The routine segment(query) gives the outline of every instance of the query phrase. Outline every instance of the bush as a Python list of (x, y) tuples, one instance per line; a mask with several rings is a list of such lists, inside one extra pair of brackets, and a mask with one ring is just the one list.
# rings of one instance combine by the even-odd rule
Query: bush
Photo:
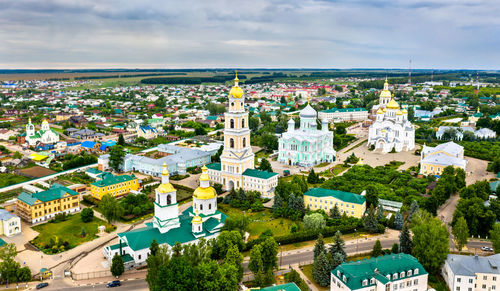
[(81, 213), (80, 212), (82, 222), (86, 223), (91, 222), (94, 216), (94, 211), (90, 208), (87, 208), (83, 209)]

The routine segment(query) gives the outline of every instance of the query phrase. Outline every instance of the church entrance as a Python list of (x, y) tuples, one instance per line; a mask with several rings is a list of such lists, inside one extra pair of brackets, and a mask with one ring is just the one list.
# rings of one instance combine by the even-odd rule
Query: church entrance
[(231, 180), (229, 180), (228, 184), (227, 191), (231, 191), (234, 187), (234, 182)]

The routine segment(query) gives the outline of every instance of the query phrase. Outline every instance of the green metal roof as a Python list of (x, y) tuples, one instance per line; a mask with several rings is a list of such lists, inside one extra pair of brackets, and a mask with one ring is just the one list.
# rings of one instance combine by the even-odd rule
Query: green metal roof
[(16, 198), (20, 200), (29, 205), (33, 205), (38, 200), (43, 201), (41, 202), (46, 202), (59, 199), (63, 197), (67, 193), (71, 195), (78, 195), (78, 193), (70, 189), (59, 184), (54, 184), (48, 190), (31, 194), (23, 192)]
[(218, 116), (209, 116), (205, 119), (210, 120), (217, 120)]
[(243, 173), (244, 176), (248, 176), (263, 179), (268, 179), (277, 175), (278, 175), (277, 173), (264, 171), (253, 169), (246, 169)]
[(500, 181), (495, 181), (488, 183), (490, 184), (490, 188), (491, 192), (495, 192), (496, 194), (499, 184), (500, 186)]
[(324, 110), (320, 112), (327, 113), (344, 112), (354, 112), (367, 111), (366, 109), (362, 108), (332, 108), (325, 110)]
[(209, 169), (215, 170), (218, 171), (222, 170), (221, 169), (221, 164), (219, 163), (212, 163), (205, 166)]
[(361, 204), (365, 203), (366, 200), (365, 197), (358, 194), (336, 190), (327, 189), (323, 188), (310, 188), (305, 194), (304, 192), (304, 196), (311, 196), (320, 198), (321, 197), (333, 197), (342, 201), (350, 203)]
[(116, 176), (109, 174), (111, 175), (106, 175), (103, 179), (90, 184), (99, 187), (104, 187), (113, 185), (124, 182), (130, 181), (136, 179), (135, 175), (124, 175)]
[[(392, 254), (390, 255), (382, 256), (375, 258), (360, 260), (354, 262), (344, 263), (333, 270), (331, 272), (336, 279), (345, 283), (350, 290), (355, 290), (369, 287), (370, 286), (374, 286), (377, 284), (370, 284), (370, 279), (373, 278), (379, 281), (383, 284), (390, 282), (397, 282), (409, 278), (422, 275), (427, 273), (417, 259), (410, 255), (406, 254)], [(405, 272), (405, 276), (401, 279), (400, 274), (401, 272)], [(367, 285), (363, 286), (363, 280), (367, 279)], [(408, 276), (407, 272), (411, 270), (413, 275)], [(393, 274), (397, 273), (397, 279), (393, 279)], [(415, 269), (418, 269), (418, 275), (414, 274)], [(385, 276), (390, 275), (390, 280)], [(340, 276), (338, 276), (338, 271), (340, 272)], [(342, 277), (345, 276), (346, 280)]]
[(92, 174), (99, 174), (103, 172), (95, 168), (90, 168), (85, 171)]
[(300, 291), (300, 289), (296, 284), (292, 282), (293, 283), (289, 283), (273, 286), (267, 287), (259, 289), (257, 290), (266, 291)]
[[(192, 224), (191, 222), (192, 218), (189, 214), (189, 209), (186, 209), (179, 217), (180, 227), (171, 229), (167, 232), (162, 234), (157, 228), (153, 227), (152, 223), (146, 223), (146, 227), (141, 228), (118, 234), (119, 238), (125, 238), (130, 248), (135, 251), (141, 250), (150, 247), (152, 240), (155, 239), (160, 244), (167, 244), (171, 246), (174, 246), (176, 242), (183, 243), (190, 242), (199, 238), (199, 234), (209, 235), (213, 234), (204, 230), (195, 237), (192, 231)], [(227, 216), (217, 210), (216, 214), (221, 214), (221, 222), (224, 222)]]
[(122, 254), (122, 259), (124, 263), (130, 262), (135, 260), (133, 258), (131, 255), (127, 254), (123, 255)]

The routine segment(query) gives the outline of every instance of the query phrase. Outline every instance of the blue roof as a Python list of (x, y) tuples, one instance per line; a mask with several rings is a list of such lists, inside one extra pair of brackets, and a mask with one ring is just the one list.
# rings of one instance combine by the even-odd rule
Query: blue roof
[(81, 147), (87, 148), (91, 149), (92, 147), (93, 149), (96, 144), (96, 142), (90, 141), (85, 141), (81, 143)]

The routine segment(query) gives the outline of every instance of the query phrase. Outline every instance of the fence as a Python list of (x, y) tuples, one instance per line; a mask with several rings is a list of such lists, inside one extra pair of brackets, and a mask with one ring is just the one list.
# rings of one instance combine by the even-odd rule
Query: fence
[[(97, 271), (85, 273), (72, 273), (71, 276), (74, 281), (92, 279), (98, 278), (109, 277), (113, 277), (113, 276), (109, 270), (105, 270), (101, 271)], [(147, 270), (131, 270), (125, 272), (124, 275), (139, 274), (144, 275), (144, 277), (147, 273)]]

